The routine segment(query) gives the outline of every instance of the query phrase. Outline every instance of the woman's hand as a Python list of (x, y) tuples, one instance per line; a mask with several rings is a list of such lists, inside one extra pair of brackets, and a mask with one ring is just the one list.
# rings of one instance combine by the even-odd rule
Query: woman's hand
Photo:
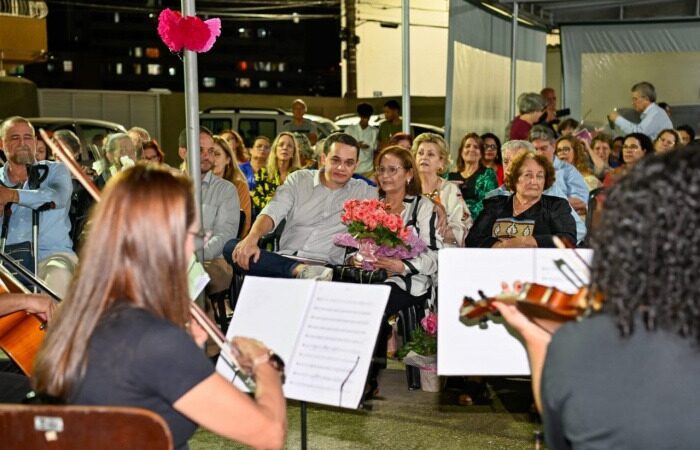
[(434, 211), (436, 212), (437, 218), (436, 228), (438, 233), (439, 234), (444, 237), (451, 233), (448, 222), (448, 218), (447, 213), (443, 205), (436, 202), (434, 202)]
[(405, 266), (402, 260), (397, 258), (378, 257), (376, 262), (374, 264), (375, 269), (384, 269), (390, 272), (398, 274), (402, 274), (405, 270)]
[(491, 247), (494, 248), (537, 248), (537, 241), (533, 237), (529, 236), (525, 237), (521, 236), (515, 236), (517, 237), (506, 238), (502, 238)]
[(232, 348), (237, 359), (240, 367), (246, 373), (252, 374), (256, 366), (259, 365), (256, 361), (262, 361), (265, 357), (269, 356), (270, 350), (261, 342), (253, 338), (241, 337), (234, 337), (232, 344)]

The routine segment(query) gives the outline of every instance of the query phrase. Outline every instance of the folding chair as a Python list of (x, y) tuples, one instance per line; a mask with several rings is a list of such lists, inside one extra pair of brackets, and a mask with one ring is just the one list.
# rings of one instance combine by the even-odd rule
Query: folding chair
[(121, 448), (135, 450), (168, 450), (173, 448), (172, 436), (165, 420), (153, 412), (139, 408), (108, 406), (82, 406), (1, 404), (0, 409), (0, 440), (3, 448), (14, 449), (22, 448), (35, 450), (52, 449), (60, 449), (103, 450), (107, 448)]

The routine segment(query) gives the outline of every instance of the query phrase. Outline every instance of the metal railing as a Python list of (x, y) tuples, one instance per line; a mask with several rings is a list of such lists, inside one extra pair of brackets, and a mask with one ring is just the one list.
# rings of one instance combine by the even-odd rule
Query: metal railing
[(16, 0), (0, 0), (0, 15), (10, 16), (25, 17), (41, 19), (45, 18), (48, 14), (48, 7), (45, 1)]

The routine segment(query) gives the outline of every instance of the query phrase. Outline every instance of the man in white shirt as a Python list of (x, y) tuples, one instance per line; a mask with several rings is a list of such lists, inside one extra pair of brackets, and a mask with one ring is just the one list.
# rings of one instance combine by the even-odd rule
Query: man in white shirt
[(665, 129), (673, 129), (673, 125), (666, 111), (655, 103), (656, 99), (656, 94), (654, 86), (651, 83), (643, 81), (634, 85), (631, 90), (633, 107), (637, 112), (641, 113), (641, 121), (637, 124), (631, 122), (618, 114), (617, 111), (612, 111), (608, 116), (608, 120), (612, 123), (626, 134), (637, 132), (645, 134), (653, 141), (660, 132)]
[[(333, 244), (333, 235), (345, 231), (346, 227), (341, 221), (344, 201), (351, 199), (377, 198), (377, 190), (363, 181), (352, 178), (358, 159), (358, 144), (354, 138), (344, 133), (334, 133), (326, 140), (322, 168), (318, 170), (298, 170), (289, 175), (285, 183), (278, 188), (273, 198), (258, 216), (247, 237), (242, 240), (233, 239), (226, 243), (223, 253), (229, 263), (252, 275), (287, 278), (295, 277), (331, 280), (333, 270), (327, 267), (302, 264), (284, 255), (323, 260), (332, 264), (343, 264), (345, 249)], [(260, 238), (274, 229), (284, 218), (286, 223), (281, 236), (278, 254), (262, 250), (258, 246)]]
[(373, 109), (371, 105), (367, 103), (360, 103), (357, 107), (357, 113), (360, 118), (359, 123), (348, 126), (345, 131), (349, 135), (353, 137), (358, 141), (359, 147), (359, 161), (355, 173), (365, 176), (371, 175), (374, 169), (374, 157), (376, 149), (378, 130), (377, 128), (369, 125), (370, 118), (373, 113)]

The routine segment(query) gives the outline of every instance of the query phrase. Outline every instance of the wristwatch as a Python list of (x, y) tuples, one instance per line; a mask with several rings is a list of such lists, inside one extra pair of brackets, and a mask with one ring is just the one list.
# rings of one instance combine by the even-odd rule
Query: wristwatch
[(282, 385), (285, 381), (285, 364), (281, 357), (271, 350), (269, 350), (267, 354), (257, 357), (253, 362), (253, 369), (261, 364), (266, 363), (270, 364), (273, 368), (279, 372), (280, 374)]

